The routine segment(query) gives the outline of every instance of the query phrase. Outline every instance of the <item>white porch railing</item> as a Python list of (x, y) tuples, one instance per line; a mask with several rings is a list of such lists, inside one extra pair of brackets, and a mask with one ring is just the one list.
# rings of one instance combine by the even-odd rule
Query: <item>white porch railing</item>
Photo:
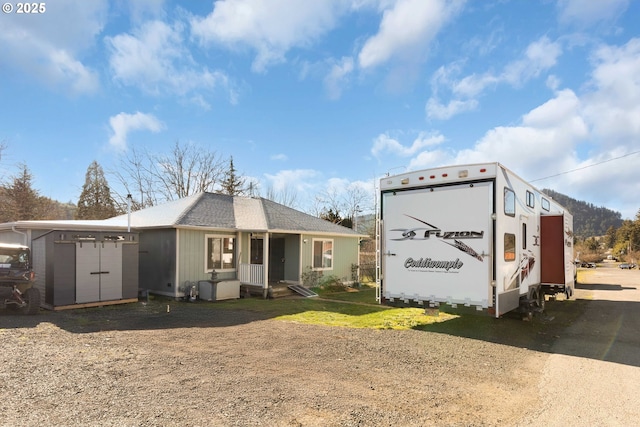
[(242, 284), (255, 285), (264, 286), (264, 269), (263, 265), (259, 264), (240, 264), (240, 270), (239, 279)]

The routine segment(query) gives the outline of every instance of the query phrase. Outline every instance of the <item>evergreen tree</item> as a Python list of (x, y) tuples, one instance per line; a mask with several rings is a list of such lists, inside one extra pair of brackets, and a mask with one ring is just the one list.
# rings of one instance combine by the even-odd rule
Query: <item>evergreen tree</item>
[(229, 165), (229, 169), (224, 173), (224, 179), (221, 184), (222, 188), (220, 192), (223, 194), (227, 194), (232, 196), (241, 195), (245, 193), (245, 187), (244, 189), (245, 182), (244, 178), (241, 178), (237, 176), (232, 157), (230, 157)]
[(82, 192), (78, 201), (78, 208), (76, 212), (76, 219), (96, 220), (109, 218), (117, 215), (118, 213), (111, 195), (111, 192), (102, 168), (96, 161), (93, 161), (87, 170), (83, 187)]
[(13, 177), (10, 183), (4, 186), (0, 189), (0, 202), (3, 208), (0, 211), (0, 222), (10, 222), (24, 220), (33, 220), (44, 219), (43, 214), (43, 204), (37, 191), (32, 188), (32, 176), (28, 168), (25, 164), (21, 164), (19, 174)]

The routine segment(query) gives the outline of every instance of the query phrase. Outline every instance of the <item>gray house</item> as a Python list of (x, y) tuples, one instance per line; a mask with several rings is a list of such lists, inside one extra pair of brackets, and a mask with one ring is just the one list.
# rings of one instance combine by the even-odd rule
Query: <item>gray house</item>
[[(60, 259), (59, 255), (63, 249), (68, 259), (72, 258), (71, 250), (74, 246), (63, 246), (62, 238), (73, 240), (75, 246), (75, 259), (79, 259), (79, 250), (86, 251), (86, 233), (100, 240), (104, 236), (125, 236), (127, 245), (135, 242), (137, 262), (137, 286), (152, 293), (173, 297), (183, 297), (200, 282), (210, 279), (215, 270), (221, 289), (226, 283), (239, 292), (240, 284), (266, 296), (270, 285), (278, 283), (301, 283), (305, 271), (315, 271), (319, 274), (335, 276), (347, 283), (353, 281), (358, 264), (360, 239), (366, 237), (351, 230), (265, 199), (208, 193), (200, 193), (182, 199), (101, 221), (22, 221), (0, 224), (0, 240), (26, 244), (33, 247), (35, 241), (45, 234), (52, 235), (56, 251), (42, 252), (49, 255), (46, 263), (52, 271), (60, 271), (51, 260)], [(73, 286), (57, 283), (54, 288), (65, 290), (50, 291), (50, 295), (64, 294), (69, 299), (74, 291), (76, 295), (83, 291), (83, 279), (76, 279)], [(131, 256), (124, 256), (123, 265), (130, 265)], [(58, 283), (66, 280), (56, 273)], [(127, 251), (134, 246), (124, 246)], [(74, 233), (63, 233), (72, 229)]]
[(360, 235), (352, 230), (326, 221), (263, 198), (232, 196), (204, 192), (164, 204), (106, 220), (105, 224), (121, 224), (125, 221), (139, 233), (139, 286), (154, 293), (175, 297), (182, 297), (194, 283), (209, 279), (214, 269), (221, 282), (238, 282), (258, 290), (266, 296), (269, 285), (281, 282), (301, 283), (304, 271), (316, 271), (321, 274), (335, 276), (346, 282), (354, 281), (353, 272), (358, 263)]

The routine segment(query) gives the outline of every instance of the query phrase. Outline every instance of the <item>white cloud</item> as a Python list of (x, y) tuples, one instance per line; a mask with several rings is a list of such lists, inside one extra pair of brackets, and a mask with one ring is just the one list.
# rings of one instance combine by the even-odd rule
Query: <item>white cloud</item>
[(118, 151), (125, 151), (127, 148), (127, 136), (130, 131), (145, 130), (157, 133), (165, 129), (165, 125), (153, 115), (137, 112), (133, 114), (128, 114), (123, 112), (113, 116), (109, 119), (112, 135), (109, 140), (109, 145)]
[(560, 44), (556, 42), (552, 42), (548, 37), (544, 36), (532, 43), (527, 47), (524, 58), (513, 62), (507, 65), (502, 73), (499, 77), (499, 80), (503, 81), (513, 86), (518, 86), (527, 81), (538, 76), (543, 72), (551, 68), (556, 65), (558, 57), (561, 55), (562, 51)]
[(384, 10), (378, 33), (366, 41), (358, 56), (359, 66), (364, 69), (375, 67), (394, 59), (398, 59), (402, 61), (424, 61), (426, 49), (444, 25), (461, 9), (463, 1), (452, 1), (436, 0), (432, 1), (416, 0), (399, 0), (396, 2), (389, 4), (390, 8)]
[(54, 7), (47, 7), (47, 19), (38, 19), (34, 16), (14, 14), (9, 18), (3, 19), (3, 28), (0, 32), (0, 66), (17, 69), (36, 78), (42, 83), (57, 90), (78, 95), (96, 92), (100, 86), (97, 72), (83, 63), (81, 58), (83, 53), (94, 45), (96, 36), (103, 30), (106, 20), (108, 3), (103, 0), (79, 3), (71, 0), (58, 0)]
[(387, 134), (380, 134), (374, 141), (371, 152), (376, 158), (385, 153), (386, 153), (400, 157), (408, 157), (414, 155), (425, 148), (441, 144), (444, 140), (444, 136), (437, 134), (429, 135), (422, 132), (412, 143), (410, 146), (404, 146), (397, 140), (391, 137)]
[(328, 94), (329, 98), (334, 100), (340, 98), (344, 85), (348, 83), (348, 78), (354, 69), (354, 62), (352, 58), (348, 57), (343, 57), (341, 60), (333, 64), (328, 75), (325, 77), (324, 82), (325, 88)]
[(559, 21), (564, 23), (571, 24), (575, 24), (582, 27), (587, 27), (600, 22), (611, 22), (627, 9), (629, 2), (628, 0), (599, 0), (595, 1), (575, 0), (559, 0), (557, 4)]
[(552, 174), (556, 171), (569, 169), (577, 165), (576, 147), (588, 137), (589, 129), (581, 115), (581, 103), (575, 93), (569, 90), (564, 90), (557, 93), (555, 97), (524, 115), (519, 126), (502, 126), (489, 130), (476, 144), (473, 148), (459, 152), (455, 160), (456, 163), (472, 163), (488, 161), (499, 161), (511, 168), (516, 168), (528, 178), (532, 179)]
[(309, 2), (294, 0), (222, 0), (214, 3), (214, 10), (206, 18), (194, 17), (191, 21), (191, 33), (205, 45), (216, 44), (231, 49), (243, 49), (248, 47), (257, 53), (251, 68), (257, 72), (263, 72), (268, 67), (285, 61), (285, 56), (288, 51), (294, 48), (311, 46), (323, 35), (335, 27), (338, 19), (349, 7), (348, 3), (341, 0), (313, 1)]
[[(515, 87), (520, 86), (555, 66), (559, 57), (562, 53), (562, 48), (558, 42), (552, 42), (546, 35), (529, 44), (524, 53), (523, 57), (506, 64), (500, 73), (492, 73), (472, 74), (459, 79), (454, 77), (461, 72), (463, 64), (459, 62), (440, 67), (433, 75), (431, 81), (432, 94), (425, 107), (427, 118), (444, 120), (452, 117), (462, 112), (473, 110), (479, 105), (477, 98), (481, 96), (488, 87), (506, 84)], [(451, 92), (451, 99), (447, 102), (441, 102), (441, 92)]]
[[(230, 101), (234, 104), (236, 95), (230, 87), (230, 81), (224, 72), (212, 71), (205, 67), (201, 67), (196, 64), (184, 43), (183, 35), (184, 29), (182, 24), (178, 22), (172, 26), (162, 21), (149, 21), (134, 30), (132, 34), (121, 34), (105, 39), (110, 52), (109, 64), (115, 80), (127, 85), (137, 86), (147, 93), (158, 95), (169, 93), (182, 96), (202, 90), (211, 91), (219, 86), (229, 91)], [(192, 97), (195, 103), (210, 108), (201, 94)]]
[(288, 156), (286, 154), (280, 153), (278, 154), (273, 155), (269, 158), (272, 160), (280, 161), (284, 161), (288, 160)]
[(279, 192), (287, 191), (291, 188), (302, 194), (309, 193), (312, 189), (317, 187), (319, 172), (311, 169), (298, 169), (296, 170), (283, 170), (279, 171), (275, 174), (266, 174), (264, 175), (271, 185), (274, 191)]
[(440, 120), (445, 120), (466, 111), (471, 111), (477, 108), (478, 101), (474, 99), (466, 100), (462, 100), (454, 99), (449, 101), (446, 105), (439, 102), (438, 98), (432, 97), (427, 101), (426, 110), (428, 118), (434, 118)]
[(607, 146), (625, 145), (630, 149), (637, 148), (640, 137), (640, 75), (640, 38), (633, 38), (621, 47), (613, 46), (602, 46), (595, 51), (592, 60), (594, 67), (591, 77), (590, 87), (594, 90), (585, 96), (586, 107), (585, 112), (593, 126), (595, 135)]

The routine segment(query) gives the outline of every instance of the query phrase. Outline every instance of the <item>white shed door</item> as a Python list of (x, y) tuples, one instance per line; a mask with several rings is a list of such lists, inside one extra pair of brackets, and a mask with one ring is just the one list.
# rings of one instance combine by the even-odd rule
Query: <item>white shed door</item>
[(122, 246), (112, 242), (76, 242), (76, 303), (83, 303), (116, 300), (122, 299)]
[(105, 301), (122, 299), (122, 244), (119, 245), (113, 242), (104, 242), (101, 249), (100, 260), (100, 300)]
[(100, 301), (100, 244), (93, 242), (76, 242), (76, 303), (83, 303)]

